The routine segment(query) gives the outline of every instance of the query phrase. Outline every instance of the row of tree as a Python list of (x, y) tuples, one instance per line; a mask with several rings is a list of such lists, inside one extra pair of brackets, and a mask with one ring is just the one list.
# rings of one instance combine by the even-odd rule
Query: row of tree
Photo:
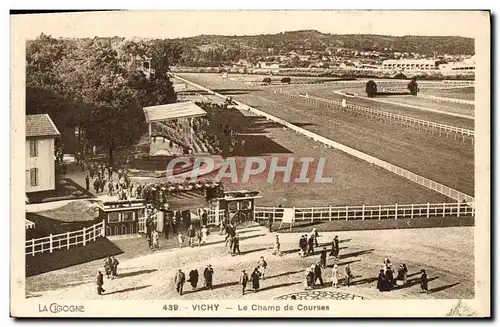
[[(167, 73), (169, 69), (169, 58), (173, 55), (170, 43), (160, 40), (111, 42), (105, 39), (57, 39), (43, 34), (27, 44), (26, 61), (26, 114), (48, 113), (60, 129), (73, 131), (78, 127), (79, 137), (84, 137), (90, 144), (107, 149), (110, 161), (113, 162), (113, 151), (119, 147), (132, 145), (145, 132), (143, 106), (171, 103), (176, 101), (175, 91)], [(148, 76), (142, 71), (142, 62), (145, 57), (151, 58), (151, 65), (155, 70), (154, 75)]]

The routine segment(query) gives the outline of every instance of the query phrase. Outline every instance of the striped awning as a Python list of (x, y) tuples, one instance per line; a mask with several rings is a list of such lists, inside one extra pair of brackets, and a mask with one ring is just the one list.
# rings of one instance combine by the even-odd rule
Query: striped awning
[(201, 108), (191, 101), (182, 102), (163, 105), (144, 107), (143, 109), (145, 116), (146, 122), (148, 123), (156, 121), (163, 121), (184, 118), (197, 117), (206, 115), (206, 112)]

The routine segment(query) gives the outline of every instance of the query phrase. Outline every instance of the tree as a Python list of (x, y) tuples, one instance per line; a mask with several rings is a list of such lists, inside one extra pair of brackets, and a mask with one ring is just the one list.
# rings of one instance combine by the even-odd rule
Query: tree
[(418, 87), (418, 83), (416, 82), (417, 78), (416, 77), (412, 77), (411, 81), (408, 83), (407, 87), (411, 94), (411, 95), (416, 96), (417, 96), (419, 90)]
[(270, 77), (266, 77), (262, 80), (263, 84), (267, 85), (269, 85), (273, 82), (272, 81)]
[(369, 80), (366, 84), (366, 92), (368, 97), (371, 98), (375, 97), (377, 93), (377, 87), (376, 83), (372, 80)]
[(289, 77), (285, 77), (281, 79), (281, 82), (284, 83), (290, 84), (291, 82), (291, 78)]

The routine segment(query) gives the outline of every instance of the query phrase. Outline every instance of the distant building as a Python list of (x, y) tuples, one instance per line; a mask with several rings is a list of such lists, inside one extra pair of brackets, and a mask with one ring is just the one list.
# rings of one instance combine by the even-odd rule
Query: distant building
[(277, 69), (281, 68), (280, 64), (276, 63), (266, 62), (263, 61), (258, 63), (259, 68), (266, 69)]
[(438, 70), (438, 60), (418, 59), (401, 59), (399, 60), (387, 60), (383, 61), (382, 66), (384, 70)]
[(458, 62), (453, 62), (439, 65), (439, 69), (442, 74), (447, 75), (470, 74), (476, 73), (475, 72), (475, 63), (474, 59), (466, 59), (466, 60)]
[(26, 193), (55, 190), (55, 139), (60, 137), (60, 133), (48, 114), (26, 115), (26, 184)]

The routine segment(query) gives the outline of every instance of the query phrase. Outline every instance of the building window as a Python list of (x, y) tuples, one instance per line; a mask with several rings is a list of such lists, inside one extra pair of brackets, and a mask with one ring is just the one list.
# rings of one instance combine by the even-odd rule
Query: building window
[(245, 200), (241, 202), (241, 210), (246, 210), (251, 209), (251, 201), (247, 200)]
[(122, 213), (122, 222), (127, 222), (134, 221), (134, 212), (130, 211)]
[(228, 207), (230, 212), (231, 211), (237, 211), (238, 209), (238, 203), (236, 202), (229, 202)]
[(38, 186), (38, 168), (31, 168), (30, 171), (30, 185), (33, 186)]
[(115, 212), (113, 213), (109, 213), (108, 216), (108, 223), (116, 223), (120, 221), (120, 218), (119, 213)]
[(37, 157), (38, 155), (38, 144), (37, 140), (30, 140), (30, 157)]

